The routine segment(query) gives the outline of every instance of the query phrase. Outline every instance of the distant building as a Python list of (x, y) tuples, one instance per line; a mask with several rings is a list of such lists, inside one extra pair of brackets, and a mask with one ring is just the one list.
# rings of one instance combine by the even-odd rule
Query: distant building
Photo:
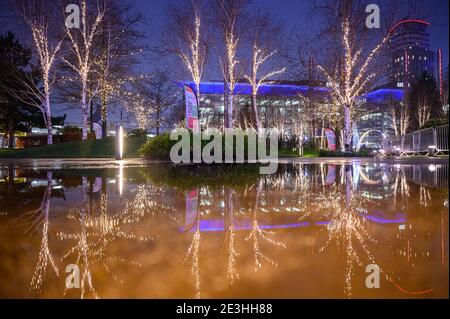
[(364, 109), (366, 110), (365, 114), (360, 117), (356, 124), (355, 137), (354, 144), (360, 143), (371, 149), (378, 149), (382, 147), (383, 139), (394, 135), (394, 131), (392, 119), (392, 109), (402, 105), (404, 97), (404, 89), (378, 88), (360, 97), (359, 101)]
[(430, 23), (426, 21), (417, 19), (410, 19), (400, 21), (390, 29), (391, 38), (388, 47), (391, 58), (391, 80), (397, 88), (402, 88), (409, 89), (417, 78), (424, 72), (428, 73), (435, 76), (435, 52), (430, 49), (430, 35), (428, 29)]
[[(327, 105), (329, 102), (330, 88), (326, 87), (326, 83), (321, 81), (313, 81), (310, 85), (308, 81), (278, 81), (274, 83), (261, 85), (258, 94), (258, 106), (260, 119), (262, 127), (276, 127), (287, 134), (293, 133), (301, 114), (304, 110), (303, 106), (307, 99), (312, 100), (318, 105)], [(211, 81), (200, 83), (201, 99), (200, 122), (203, 127), (214, 127), (219, 128), (223, 127), (224, 111), (224, 82), (220, 81)], [(240, 123), (243, 128), (245, 123), (249, 116), (246, 112), (250, 111), (252, 87), (248, 82), (241, 81), (237, 83), (234, 92), (235, 95), (233, 115), (234, 119)], [(187, 85), (195, 89), (194, 83), (181, 81), (176, 83), (180, 87)]]
[[(258, 106), (261, 125), (267, 128), (277, 127), (288, 136), (296, 133), (301, 116), (305, 111), (306, 104), (312, 101), (317, 108), (327, 108), (331, 102), (331, 91), (325, 82), (314, 81), (308, 85), (309, 81), (278, 81), (275, 83), (262, 85), (258, 95)], [(397, 105), (403, 100), (403, 89), (379, 88), (360, 97), (359, 103), (369, 111), (357, 121), (355, 129), (356, 140), (354, 142), (355, 148), (360, 138), (365, 139), (360, 142), (369, 148), (380, 148), (384, 136), (393, 135), (391, 112), (392, 106)], [(223, 127), (224, 109), (224, 83), (220, 81), (202, 82), (200, 86), (201, 96), (200, 121), (203, 127), (214, 127), (219, 128)], [(241, 114), (243, 110), (250, 109), (251, 97), (251, 86), (247, 83), (241, 82), (236, 84), (235, 93), (234, 119), (242, 124)], [(322, 123), (318, 121), (315, 137), (320, 139)], [(194, 83), (181, 81), (176, 83), (181, 89), (185, 84), (195, 88)]]

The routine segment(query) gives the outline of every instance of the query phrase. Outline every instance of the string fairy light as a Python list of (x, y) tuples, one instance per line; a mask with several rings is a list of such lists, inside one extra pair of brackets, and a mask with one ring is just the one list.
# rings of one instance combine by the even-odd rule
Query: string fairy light
[(344, 143), (350, 145), (352, 134), (351, 114), (357, 102), (358, 98), (367, 87), (372, 79), (377, 75), (373, 72), (369, 72), (369, 67), (377, 54), (390, 38), (390, 34), (384, 37), (379, 44), (375, 46), (367, 56), (363, 57), (362, 48), (355, 51), (356, 43), (351, 37), (351, 25), (349, 17), (344, 17), (341, 27), (342, 31), (343, 59), (344, 68), (338, 68), (333, 74), (327, 70), (324, 66), (318, 64), (318, 69), (323, 73), (330, 86), (333, 103), (337, 107), (344, 110)]

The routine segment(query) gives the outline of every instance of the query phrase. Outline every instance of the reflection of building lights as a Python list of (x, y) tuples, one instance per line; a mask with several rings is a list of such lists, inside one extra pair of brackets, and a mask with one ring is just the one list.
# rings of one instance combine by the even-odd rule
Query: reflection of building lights
[(121, 160), (123, 159), (124, 141), (123, 142), (124, 136), (123, 127), (122, 125), (118, 125), (116, 129), (116, 160)]
[(116, 186), (117, 184), (117, 190), (120, 196), (122, 196), (123, 192), (123, 178), (124, 180), (123, 171), (123, 164), (122, 160), (119, 164), (119, 167), (118, 172)]
[(435, 145), (431, 145), (427, 148), (429, 148), (429, 154), (430, 156), (434, 156), (436, 152), (437, 147)]
[(429, 165), (429, 171), (431, 172), (435, 172), (436, 170), (436, 165)]

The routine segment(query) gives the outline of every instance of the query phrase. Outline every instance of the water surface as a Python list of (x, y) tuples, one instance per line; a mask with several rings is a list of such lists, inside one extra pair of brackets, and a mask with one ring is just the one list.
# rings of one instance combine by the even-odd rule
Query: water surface
[[(259, 176), (254, 169), (246, 167), (220, 172), (204, 171), (187, 168), (180, 170), (159, 165), (129, 168), (55, 169), (25, 168), (12, 165), (2, 168), (0, 183), (0, 298), (309, 298), (448, 298), (448, 165), (408, 165), (375, 163), (363, 164), (354, 163), (349, 165), (315, 164), (298, 164), (280, 165), (278, 173), (271, 176)], [(366, 266), (376, 264), (381, 272), (380, 289), (366, 288)], [(66, 289), (67, 265), (76, 265), (80, 271), (80, 288)]]

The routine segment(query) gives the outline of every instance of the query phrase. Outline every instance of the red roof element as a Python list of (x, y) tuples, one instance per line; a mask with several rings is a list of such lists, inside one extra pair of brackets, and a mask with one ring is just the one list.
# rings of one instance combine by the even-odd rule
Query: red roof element
[(394, 26), (390, 29), (389, 34), (392, 34), (395, 30), (398, 27), (403, 24), (408, 23), (415, 23), (422, 24), (428, 26), (432, 24), (424, 20), (414, 19), (409, 19), (407, 20), (403, 20), (399, 22)]

